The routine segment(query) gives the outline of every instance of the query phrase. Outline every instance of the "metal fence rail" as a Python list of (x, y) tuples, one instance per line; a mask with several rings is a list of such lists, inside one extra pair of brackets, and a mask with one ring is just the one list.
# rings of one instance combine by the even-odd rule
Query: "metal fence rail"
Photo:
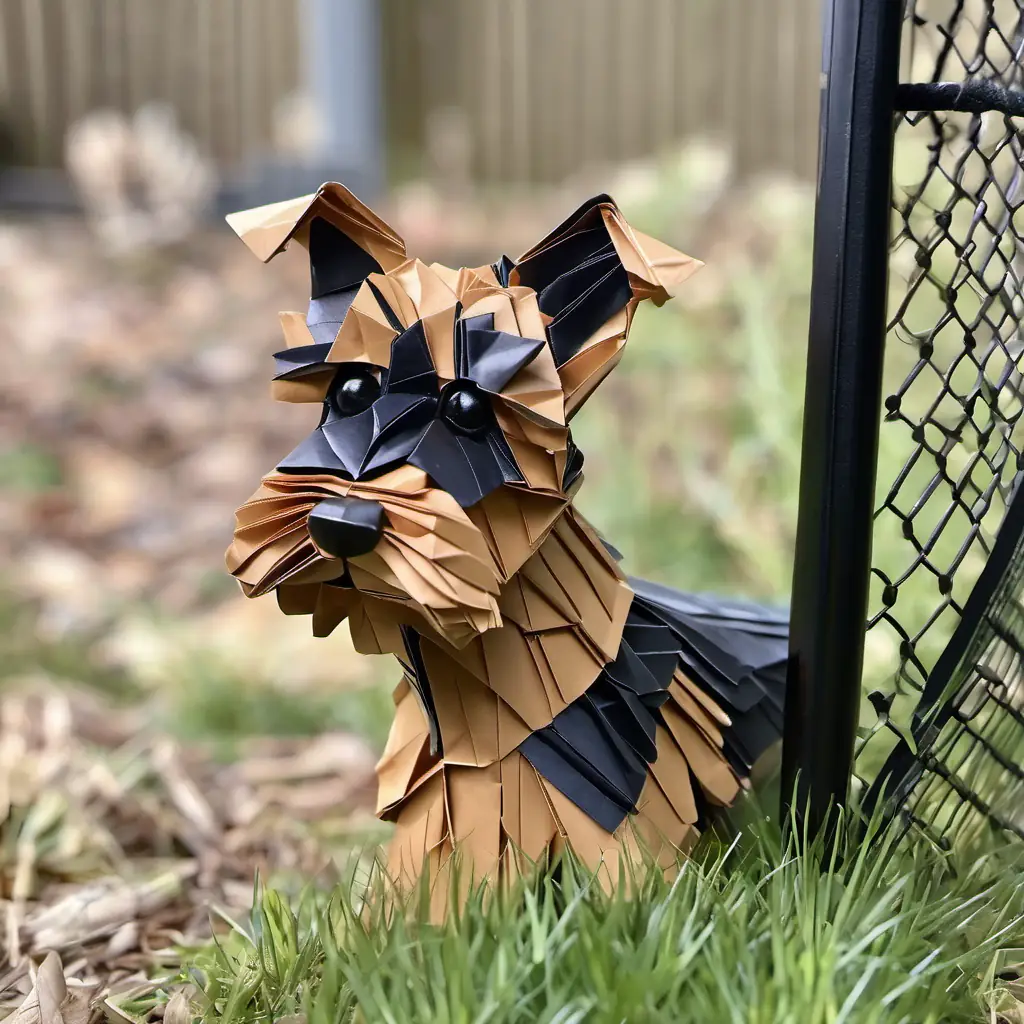
[(876, 469), (886, 290), (886, 250), (892, 137), (888, 129), (897, 77), (899, 6), (889, 0), (834, 0), (824, 27), (822, 121), (799, 506), (791, 613), (791, 658), (786, 699), (783, 756), (783, 795), (788, 799), (798, 779), (798, 808), (808, 813), (808, 828), (815, 833), (826, 823), (831, 806), (846, 801), (859, 694), (871, 535), (871, 501)]
[[(785, 755), (789, 776), (804, 773), (814, 825), (823, 820), (828, 799), (844, 801), (851, 772), (871, 809), (880, 803), (944, 844), (972, 819), (1024, 836), (1024, 612), (1024, 493), (1013, 502), (1024, 461), (1021, 319), (1024, 315), (1024, 0), (836, 1), (830, 93), (863, 90), (870, 68), (900, 52), (900, 83), (891, 90), (887, 109), (875, 111), (861, 146), (893, 149), (886, 188), (855, 174), (857, 153), (849, 156), (847, 210), (838, 233), (841, 269), (862, 233), (851, 219), (877, 216), (880, 192), (891, 198), (889, 237), (872, 242), (875, 273), (855, 277), (842, 301), (873, 311), (879, 276), (888, 269), (888, 324), (873, 320), (855, 333), (828, 287), (836, 247), (816, 249), (813, 307), (834, 313), (830, 333), (812, 328), (801, 513), (793, 609), (793, 696)], [(867, 394), (843, 397), (844, 377), (814, 375), (815, 352), (835, 365), (874, 366), (885, 342), (881, 378), (861, 375)], [(825, 221), (829, 138), (844, 136), (844, 124), (834, 116), (825, 124), (819, 221)], [(874, 451), (867, 463), (842, 451), (823, 461), (822, 438)], [(863, 62), (844, 61), (842, 46), (870, 49)], [(872, 555), (860, 561), (863, 531), (870, 530)], [(828, 504), (837, 492), (853, 496), (844, 508)], [(823, 722), (833, 743), (813, 739)], [(873, 404), (877, 418), (867, 425), (862, 412)], [(877, 36), (864, 32), (888, 17)], [(868, 591), (866, 614), (857, 602)]]

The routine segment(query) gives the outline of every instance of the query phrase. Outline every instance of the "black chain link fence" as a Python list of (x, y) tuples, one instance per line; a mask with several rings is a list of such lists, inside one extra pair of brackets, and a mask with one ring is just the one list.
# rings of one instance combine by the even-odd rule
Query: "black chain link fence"
[(866, 693), (857, 748), (856, 776), (866, 788), (869, 807), (882, 798), (942, 844), (972, 816), (1024, 836), (1024, 553), (1024, 496), (1013, 502), (1024, 446), (1024, 383), (1022, 379), (1024, 299), (1024, 0), (911, 0), (906, 5), (896, 117), (888, 337), (873, 546), (872, 584), (865, 658)]

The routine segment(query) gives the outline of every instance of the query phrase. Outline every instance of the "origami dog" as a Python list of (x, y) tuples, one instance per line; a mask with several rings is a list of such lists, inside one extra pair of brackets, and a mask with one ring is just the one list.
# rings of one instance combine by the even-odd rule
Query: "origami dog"
[(750, 605), (692, 596), (623, 576), (615, 553), (573, 507), (583, 462), (567, 423), (619, 360), (639, 301), (666, 301), (700, 263), (631, 228), (607, 195), (590, 200), (519, 260), (459, 271), (409, 258), (398, 234), (341, 186), (330, 182), (312, 196), (232, 215), (228, 222), (257, 256), (267, 262), (292, 239), (308, 250), (312, 281), (309, 313), (281, 313), (287, 349), (278, 354), (272, 393), (281, 400), (319, 404), (321, 420), (240, 509), (227, 566), (250, 598), (274, 591), (285, 614), (311, 614), (314, 634), (324, 637), (347, 618), (357, 652), (395, 654), (403, 669), (389, 741), (379, 766), (379, 815), (397, 824), (388, 861), (394, 877), (410, 883), (425, 869), (439, 877), (457, 847), (477, 879), (509, 876), (570, 846), (586, 864), (611, 866), (643, 845), (669, 867), (694, 841), (715, 807), (729, 805), (746, 784), (752, 764), (780, 735), (787, 628), (784, 616)]

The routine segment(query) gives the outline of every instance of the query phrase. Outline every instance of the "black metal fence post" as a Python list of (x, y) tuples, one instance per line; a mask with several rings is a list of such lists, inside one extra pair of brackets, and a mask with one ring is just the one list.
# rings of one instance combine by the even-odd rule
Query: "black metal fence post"
[(851, 772), (859, 704), (869, 581), (872, 518), (879, 428), (885, 327), (894, 98), (898, 77), (903, 0), (826, 0), (824, 37), (822, 115), (798, 525), (791, 613), (791, 648), (783, 754), (783, 801), (788, 805), (796, 782), (796, 811), (813, 834), (827, 823), (829, 805), (845, 803)]

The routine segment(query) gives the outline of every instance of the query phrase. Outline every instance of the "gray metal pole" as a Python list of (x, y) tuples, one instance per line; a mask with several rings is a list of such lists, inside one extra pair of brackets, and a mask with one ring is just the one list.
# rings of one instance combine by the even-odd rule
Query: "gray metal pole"
[(384, 187), (384, 112), (381, 65), (380, 3), (376, 0), (304, 0), (302, 12), (303, 54), (307, 77), (306, 85), (315, 106), (320, 132), (320, 150), (315, 157), (316, 165), (332, 171), (328, 176), (341, 180), (361, 195), (372, 197)]

